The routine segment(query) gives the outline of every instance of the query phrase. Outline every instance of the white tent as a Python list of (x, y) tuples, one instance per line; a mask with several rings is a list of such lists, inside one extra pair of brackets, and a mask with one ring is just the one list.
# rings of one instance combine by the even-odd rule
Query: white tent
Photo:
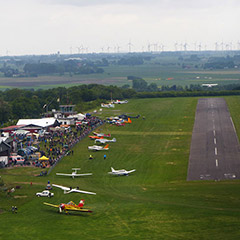
[(33, 119), (19, 119), (19, 122), (18, 120), (17, 125), (34, 125), (42, 127), (48, 127), (54, 125), (54, 124), (57, 120), (55, 118), (52, 117), (50, 118)]
[(79, 113), (75, 115), (71, 115), (67, 118), (77, 118), (79, 120), (83, 120), (86, 116), (83, 114)]

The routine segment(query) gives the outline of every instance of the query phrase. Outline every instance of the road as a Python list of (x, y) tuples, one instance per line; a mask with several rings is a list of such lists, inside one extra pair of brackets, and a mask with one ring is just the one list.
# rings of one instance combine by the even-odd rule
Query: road
[(236, 179), (240, 179), (240, 147), (235, 128), (226, 103), (225, 99), (221, 98), (204, 98), (198, 100), (192, 137), (189, 161), (187, 180), (213, 180)]

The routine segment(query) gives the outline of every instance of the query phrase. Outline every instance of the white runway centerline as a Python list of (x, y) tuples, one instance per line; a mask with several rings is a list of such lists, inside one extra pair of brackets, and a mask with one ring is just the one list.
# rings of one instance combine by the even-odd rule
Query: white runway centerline
[(216, 167), (218, 167), (218, 160), (216, 158)]
[(215, 146), (215, 155), (217, 155), (217, 148)]
[(216, 146), (216, 138), (214, 138), (214, 143)]

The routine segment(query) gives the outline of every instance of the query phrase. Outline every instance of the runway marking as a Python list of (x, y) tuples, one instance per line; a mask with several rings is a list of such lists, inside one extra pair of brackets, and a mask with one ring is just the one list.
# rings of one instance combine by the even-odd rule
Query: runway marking
[(235, 126), (233, 122), (232, 117), (230, 117), (231, 122), (235, 132), (236, 134), (236, 131)]
[(216, 160), (216, 167), (218, 167), (218, 160), (216, 158), (215, 162)]
[(217, 148), (215, 146), (215, 155), (217, 155)]
[(214, 138), (216, 135), (216, 134), (215, 130), (213, 130)]
[(216, 138), (214, 138), (214, 143), (216, 146)]
[(213, 124), (213, 128), (215, 131), (215, 124)]

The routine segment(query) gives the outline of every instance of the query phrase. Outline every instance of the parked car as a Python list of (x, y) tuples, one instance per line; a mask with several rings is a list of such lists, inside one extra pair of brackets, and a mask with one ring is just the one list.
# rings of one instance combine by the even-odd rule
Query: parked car
[(52, 193), (48, 190), (44, 190), (44, 191), (37, 193), (36, 192), (36, 196), (41, 197), (53, 197), (54, 195), (54, 193)]

